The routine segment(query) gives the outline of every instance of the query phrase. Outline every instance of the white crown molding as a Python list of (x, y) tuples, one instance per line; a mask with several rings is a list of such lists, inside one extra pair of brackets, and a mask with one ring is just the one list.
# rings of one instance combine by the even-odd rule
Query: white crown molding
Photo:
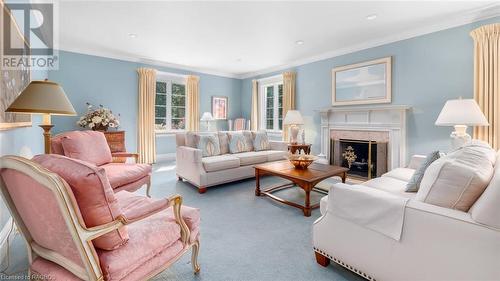
[(70, 47), (61, 47), (58, 51), (63, 51), (76, 53), (88, 55), (119, 60), (132, 62), (152, 65), (157, 66), (170, 68), (178, 70), (183, 70), (189, 72), (193, 72), (217, 76), (231, 78), (241, 79), (237, 74), (222, 72), (211, 69), (203, 68), (193, 67), (161, 61), (153, 59), (145, 58), (139, 58), (133, 55), (119, 54), (115, 52), (100, 50), (96, 48), (87, 49)]
[(500, 15), (500, 4), (495, 3), (470, 11), (469, 11), (447, 19), (440, 22), (397, 34), (355, 45), (344, 48), (331, 51), (318, 55), (307, 58), (297, 60), (287, 64), (281, 65), (239, 75), (238, 79), (245, 79), (278, 71), (284, 70), (306, 64), (332, 58), (351, 53), (396, 42), (448, 29), (495, 17)]

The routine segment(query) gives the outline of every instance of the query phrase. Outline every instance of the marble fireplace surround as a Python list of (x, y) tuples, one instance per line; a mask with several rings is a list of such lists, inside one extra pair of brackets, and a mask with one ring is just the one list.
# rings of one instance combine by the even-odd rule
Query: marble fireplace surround
[(387, 168), (390, 170), (399, 167), (403, 167), (407, 164), (406, 153), (407, 149), (406, 144), (406, 115), (410, 107), (406, 105), (375, 105), (371, 106), (330, 107), (319, 111), (321, 118), (321, 154), (325, 155), (327, 159), (330, 159), (330, 139), (350, 139), (387, 142), (387, 153), (388, 159)]

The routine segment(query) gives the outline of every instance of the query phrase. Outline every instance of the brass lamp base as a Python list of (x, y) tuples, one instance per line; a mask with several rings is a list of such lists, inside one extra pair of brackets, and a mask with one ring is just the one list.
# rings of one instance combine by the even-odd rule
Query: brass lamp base
[(41, 127), (43, 129), (44, 133), (43, 132), (44, 138), (45, 154), (50, 154), (51, 152), (51, 134), (50, 132), (54, 125), (39, 125), (39, 127)]

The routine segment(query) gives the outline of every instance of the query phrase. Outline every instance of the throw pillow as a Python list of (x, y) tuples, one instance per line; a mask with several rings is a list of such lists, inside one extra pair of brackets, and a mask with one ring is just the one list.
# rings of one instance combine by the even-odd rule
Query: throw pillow
[(253, 136), (251, 131), (244, 131), (242, 132), (245, 138), (246, 144), (246, 151), (249, 152), (254, 150), (253, 143)]
[(220, 154), (220, 150), (219, 137), (214, 134), (210, 135), (201, 135), (199, 136), (198, 147), (202, 152), (202, 157), (206, 157), (219, 155)]
[(426, 158), (416, 171), (414, 173), (409, 181), (406, 186), (406, 192), (417, 192), (420, 186), (422, 179), (427, 168), (435, 161), (440, 158), (440, 156), (439, 151), (434, 151), (430, 153), (429, 153)]
[(493, 174), (493, 167), (495, 160), (495, 151), (490, 147), (482, 145), (468, 145), (445, 156), (435, 161), (429, 166), (425, 172), (415, 199), (420, 201), (439, 206), (464, 211), (466, 213), (483, 192), (486, 188)]
[(64, 155), (70, 158), (76, 159), (91, 163), (98, 166), (112, 162), (112, 154), (106, 139), (102, 132), (92, 131), (73, 131), (64, 135), (62, 139), (62, 146), (64, 151)]
[(255, 151), (259, 151), (270, 150), (271, 149), (268, 137), (266, 131), (257, 131), (259, 132), (254, 132), (252, 133), (254, 138), (253, 139), (253, 143), (254, 149)]
[[(57, 174), (68, 183), (73, 193), (86, 226), (90, 228), (112, 222), (122, 215), (122, 211), (107, 177), (104, 169), (93, 165), (86, 162), (54, 154), (36, 155), (32, 160), (45, 168)], [(113, 250), (126, 243), (129, 239), (126, 226), (106, 234), (92, 241), (95, 247), (104, 250)]]
[(246, 152), (248, 151), (247, 142), (245, 137), (242, 132), (230, 132), (232, 133), (228, 133), (229, 141), (229, 147), (230, 153), (237, 153)]
[(228, 154), (229, 152), (229, 140), (228, 136), (226, 132), (218, 132), (218, 135), (220, 147), (220, 154)]

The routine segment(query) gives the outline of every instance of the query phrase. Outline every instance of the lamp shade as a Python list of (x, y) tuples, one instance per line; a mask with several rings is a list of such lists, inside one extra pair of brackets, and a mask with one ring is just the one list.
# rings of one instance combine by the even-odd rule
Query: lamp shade
[(200, 120), (201, 121), (213, 121), (214, 119), (211, 113), (209, 112), (204, 112)]
[(476, 126), (488, 126), (489, 124), (486, 118), (479, 107), (475, 100), (471, 99), (456, 99), (454, 100), (450, 100), (446, 102), (437, 119), (434, 125), (441, 126), (453, 126), (457, 125)]
[(304, 122), (300, 112), (297, 110), (288, 110), (285, 117), (284, 121), (284, 125), (300, 125), (304, 124)]
[(57, 115), (77, 115), (72, 105), (68, 99), (64, 91), (60, 85), (54, 82), (48, 81), (32, 81), (11, 104), (5, 112), (32, 113), (48, 114)]

